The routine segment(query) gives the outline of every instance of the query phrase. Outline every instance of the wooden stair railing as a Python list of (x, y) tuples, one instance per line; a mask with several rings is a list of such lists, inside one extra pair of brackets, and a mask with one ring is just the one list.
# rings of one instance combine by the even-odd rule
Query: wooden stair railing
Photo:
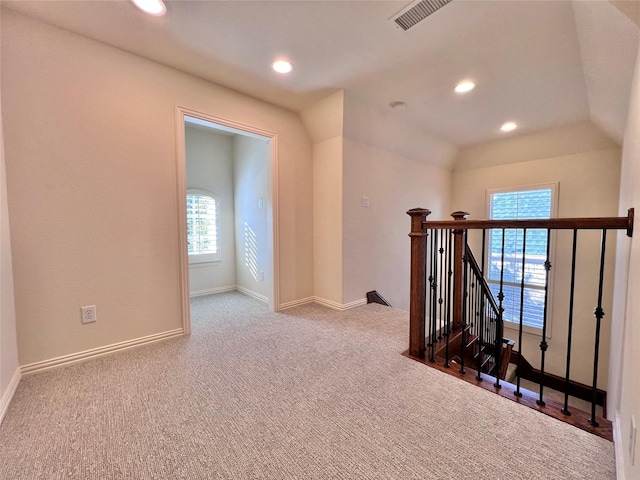
[[(483, 381), (483, 373), (495, 379), (494, 388), (499, 391), (510, 360), (515, 358), (520, 364), (517, 370), (517, 383), (512, 392), (515, 401), (531, 405), (530, 400), (523, 401), (519, 380), (527, 370), (521, 355), (514, 355), (514, 347), (522, 345), (522, 319), (518, 328), (518, 340), (503, 339), (503, 290), (504, 252), (498, 266), (500, 273), (499, 290), (496, 301), (484, 277), (485, 232), (492, 229), (501, 229), (503, 239), (506, 229), (521, 229), (525, 238), (528, 229), (546, 229), (548, 246), (552, 230), (573, 230), (573, 252), (572, 259), (566, 373), (564, 378), (545, 372), (545, 356), (547, 349), (547, 297), (551, 265), (549, 249), (544, 263), (546, 280), (544, 290), (545, 300), (540, 347), (540, 369), (531, 374), (546, 381), (540, 383), (540, 392), (535, 404), (540, 410), (545, 407), (544, 392), (545, 382), (553, 382), (554, 388), (565, 392), (564, 407), (560, 410), (567, 419), (571, 414), (568, 408), (568, 396), (577, 383), (569, 379), (571, 352), (574, 281), (576, 270), (576, 240), (579, 230), (601, 230), (600, 263), (595, 313), (596, 321), (594, 348), (593, 382), (590, 388), (591, 412), (586, 430), (595, 431), (599, 425), (595, 408), (597, 403), (602, 404), (602, 390), (597, 389), (597, 376), (601, 321), (604, 315), (602, 304), (607, 230), (626, 230), (627, 236), (633, 235), (634, 210), (630, 208), (626, 217), (614, 217), (514, 220), (467, 220), (466, 212), (453, 212), (451, 221), (426, 221), (430, 211), (426, 209), (412, 209), (406, 213), (411, 217), (411, 270), (409, 348), (406, 355), (446, 371), (451, 371), (451, 363), (460, 363), (458, 375), (464, 377), (466, 366), (475, 370), (477, 382)], [(468, 245), (469, 231), (480, 231), (482, 235), (482, 261), (478, 263)], [(525, 251), (519, 271), (525, 271)], [(589, 396), (582, 388), (581, 397)]]

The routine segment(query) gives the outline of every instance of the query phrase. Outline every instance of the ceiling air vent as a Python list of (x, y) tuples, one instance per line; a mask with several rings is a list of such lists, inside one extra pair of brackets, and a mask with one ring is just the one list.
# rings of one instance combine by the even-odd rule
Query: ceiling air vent
[(405, 31), (414, 26), (453, 0), (417, 0), (393, 17), (392, 18), (397, 25)]

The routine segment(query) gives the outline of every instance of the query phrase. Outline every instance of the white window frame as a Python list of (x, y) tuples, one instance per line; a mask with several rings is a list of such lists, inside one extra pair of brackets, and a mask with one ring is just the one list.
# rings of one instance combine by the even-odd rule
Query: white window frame
[[(558, 206), (558, 200), (559, 182), (553, 182), (547, 183), (517, 186), (491, 189), (487, 189), (486, 194), (486, 218), (491, 219), (491, 205), (492, 195), (499, 193), (514, 193), (530, 191), (550, 189), (551, 193), (550, 218), (557, 218)], [(552, 230), (550, 238), (549, 255), (549, 259), (551, 263), (551, 269), (549, 273), (549, 278), (547, 300), (547, 310), (546, 337), (551, 339), (552, 324), (553, 286), (555, 259), (556, 236), (554, 231)], [(523, 332), (539, 336), (542, 334), (542, 329), (534, 326), (523, 324)], [(504, 329), (519, 331), (519, 321), (512, 322), (505, 319), (504, 324)], [(490, 233), (486, 245), (486, 258), (490, 259)], [(488, 283), (495, 283), (495, 280), (489, 280), (488, 269), (486, 279)], [(520, 284), (516, 282), (518, 287), (519, 289)]]
[[(205, 196), (211, 198), (215, 201), (216, 217), (216, 253), (188, 253), (189, 265), (194, 265), (204, 266), (203, 264), (219, 263), (221, 261), (220, 226), (220, 199), (218, 195), (208, 191), (200, 189), (187, 189), (187, 197), (191, 195), (196, 195)], [(188, 214), (187, 216), (187, 222), (188, 220)]]

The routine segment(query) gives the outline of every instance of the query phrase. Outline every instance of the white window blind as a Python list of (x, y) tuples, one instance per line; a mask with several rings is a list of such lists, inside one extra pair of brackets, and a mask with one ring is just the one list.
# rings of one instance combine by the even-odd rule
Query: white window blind
[(219, 236), (219, 210), (218, 199), (214, 196), (209, 194), (193, 192), (187, 193), (187, 223), (188, 251), (190, 258), (197, 256), (199, 261), (215, 261), (220, 259)]
[[(505, 322), (520, 323), (522, 279), (524, 275), (523, 316), (523, 325), (539, 329), (543, 327), (544, 313), (544, 291), (546, 276), (545, 264), (547, 248), (547, 231), (543, 229), (527, 229), (526, 234), (526, 248), (523, 265), (524, 229), (495, 229), (489, 231), (488, 254), (489, 261), (488, 270), (488, 283), (496, 299), (500, 290), (500, 278), (503, 273), (503, 318)], [(538, 219), (551, 218), (555, 201), (555, 186), (504, 191), (489, 192), (489, 201), (490, 219), (500, 220), (505, 219)], [(504, 263), (502, 263), (503, 233), (504, 231)]]

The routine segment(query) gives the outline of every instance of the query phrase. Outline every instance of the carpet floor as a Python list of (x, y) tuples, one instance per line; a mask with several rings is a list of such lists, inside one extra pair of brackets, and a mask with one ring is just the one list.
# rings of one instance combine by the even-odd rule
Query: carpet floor
[(615, 479), (614, 444), (401, 356), (408, 342), (408, 313), (373, 304), (340, 313), (312, 303), (279, 313), (270, 313), (265, 305), (236, 291), (192, 300), (193, 334), (22, 378), (0, 430), (0, 479), (473, 479)]

